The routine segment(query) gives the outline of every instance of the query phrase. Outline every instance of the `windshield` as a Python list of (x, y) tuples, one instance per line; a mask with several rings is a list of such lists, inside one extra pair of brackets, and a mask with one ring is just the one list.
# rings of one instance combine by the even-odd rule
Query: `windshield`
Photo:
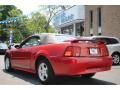
[(0, 49), (8, 49), (7, 45), (3, 43), (0, 43)]
[(72, 40), (77, 39), (75, 37), (68, 35), (55, 35), (55, 40), (60, 41), (58, 42), (62, 42), (68, 40)]

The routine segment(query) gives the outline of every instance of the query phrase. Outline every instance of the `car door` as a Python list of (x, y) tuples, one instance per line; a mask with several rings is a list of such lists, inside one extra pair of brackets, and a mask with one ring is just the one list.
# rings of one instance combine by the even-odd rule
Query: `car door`
[(12, 52), (12, 65), (16, 67), (19, 67), (28, 69), (32, 68), (30, 67), (30, 63), (32, 56), (32, 55), (34, 51), (33, 47), (34, 48), (33, 46), (39, 45), (39, 38), (36, 36), (32, 36), (34, 37), (31, 37), (26, 40), (22, 43), (21, 42), (20, 48), (14, 49)]

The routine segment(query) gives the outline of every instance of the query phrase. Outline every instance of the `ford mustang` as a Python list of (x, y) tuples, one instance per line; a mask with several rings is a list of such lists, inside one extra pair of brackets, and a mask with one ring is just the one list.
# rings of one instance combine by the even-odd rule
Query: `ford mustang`
[(56, 76), (79, 76), (87, 78), (89, 78), (95, 75), (95, 73), (103, 71), (106, 71), (111, 69), (112, 62), (112, 58), (108, 55), (108, 51), (106, 46), (104, 42), (102, 41), (87, 40), (77, 39), (71, 36), (67, 35), (60, 34), (42, 33), (43, 34), (33, 35), (24, 40), (20, 45), (16, 45), (15, 48), (11, 49), (6, 51), (6, 54), (4, 59), (5, 63), (5, 69), (6, 71), (10, 71), (13, 69), (21, 70), (32, 73), (37, 74), (39, 79), (42, 84), (49, 84), (54, 81)]

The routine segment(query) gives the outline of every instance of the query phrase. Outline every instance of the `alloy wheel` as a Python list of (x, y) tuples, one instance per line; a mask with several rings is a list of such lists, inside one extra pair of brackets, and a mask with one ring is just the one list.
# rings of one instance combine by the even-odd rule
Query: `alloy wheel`
[(9, 58), (6, 58), (5, 63), (5, 69), (8, 70), (10, 66)]
[(45, 63), (41, 63), (39, 66), (38, 71), (39, 79), (40, 77), (41, 81), (46, 81), (48, 77), (48, 68), (46, 64)]
[(116, 55), (113, 55), (112, 59), (113, 57), (113, 64), (119, 64), (120, 60), (120, 56), (118, 54), (114, 54)]

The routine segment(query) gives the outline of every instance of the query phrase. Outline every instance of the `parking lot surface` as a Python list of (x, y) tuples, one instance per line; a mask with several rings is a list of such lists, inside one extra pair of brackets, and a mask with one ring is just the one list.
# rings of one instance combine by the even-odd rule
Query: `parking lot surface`
[[(101, 72), (97, 73), (94, 77), (89, 79), (85, 79), (78, 77), (59, 77), (56, 84), (59, 85), (116, 85), (120, 84), (120, 65), (116, 66), (112, 66), (112, 69), (109, 71)], [(36, 75), (28, 73), (21, 71), (16, 70), (12, 72), (8, 72), (10, 73), (4, 71), (4, 56), (2, 55), (0, 55), (0, 85), (41, 85), (37, 77), (36, 76)]]

